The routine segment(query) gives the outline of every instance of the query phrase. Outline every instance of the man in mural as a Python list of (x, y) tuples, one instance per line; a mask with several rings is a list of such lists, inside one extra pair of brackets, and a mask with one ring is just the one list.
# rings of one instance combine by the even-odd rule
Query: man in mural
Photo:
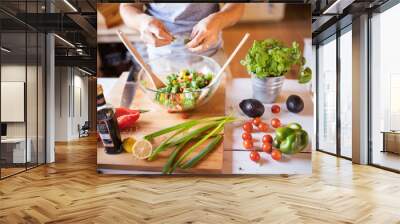
[(147, 44), (147, 51), (149, 58), (183, 52), (200, 54), (212, 57), (220, 63), (223, 57), (221, 31), (239, 21), (244, 11), (244, 4), (236, 3), (225, 3), (222, 7), (217, 3), (151, 3), (147, 4), (127, 3), (122, 3), (120, 7), (120, 13), (126, 25), (139, 31), (142, 39)]

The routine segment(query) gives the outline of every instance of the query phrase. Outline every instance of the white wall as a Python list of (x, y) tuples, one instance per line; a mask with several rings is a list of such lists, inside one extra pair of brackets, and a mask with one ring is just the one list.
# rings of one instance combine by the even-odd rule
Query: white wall
[[(1, 66), (1, 81), (11, 81), (26, 82), (25, 77), (26, 73), (26, 69), (25, 65), (11, 64), (6, 64)], [(7, 122), (7, 137), (25, 137), (25, 122)], [(32, 102), (36, 100), (36, 89), (28, 88), (27, 98), (27, 103)], [(36, 75), (36, 67), (28, 66), (27, 68), (28, 74), (35, 73)], [(36, 113), (32, 114), (28, 113), (28, 121), (36, 120)], [(32, 80), (29, 80), (30, 85), (36, 85), (36, 81), (31, 84)], [(7, 108), (0, 108), (3, 110), (7, 110)], [(30, 127), (31, 125), (27, 126)], [(35, 105), (36, 108), (36, 102)]]
[(55, 84), (56, 88), (55, 95), (55, 122), (56, 128), (55, 137), (55, 141), (68, 141), (76, 139), (79, 137), (78, 128), (78, 124), (83, 125), (85, 121), (88, 121), (88, 78), (81, 72), (78, 69), (70, 67), (56, 67), (56, 80)]
[[(45, 131), (44, 130), (44, 97), (43, 80), (44, 74), (42, 74), (42, 67), (30, 66), (25, 67), (25, 64), (3, 64), (1, 67), (1, 82), (22, 82), (26, 83), (26, 109), (24, 106), (23, 110), (26, 110), (27, 120), (23, 122), (6, 122), (7, 126), (7, 138), (25, 138), (25, 134), (29, 140), (30, 148), (31, 148), (32, 162), (36, 162), (36, 158), (38, 158), (40, 163), (44, 162), (44, 150), (45, 145), (44, 138)], [(13, 113), (9, 108), (1, 108), (2, 112)], [(36, 156), (38, 152), (40, 156)]]
[(69, 98), (68, 94), (69, 92), (68, 88), (69, 88), (69, 71), (67, 67), (56, 67), (55, 70), (55, 115), (55, 141), (68, 141), (68, 117), (69, 115), (68, 110), (69, 106), (68, 102)]
[[(83, 76), (82, 77), (82, 73), (79, 73), (79, 75), (74, 74), (74, 93), (73, 91), (74, 96), (72, 96), (74, 100), (73, 116), (72, 123), (72, 130), (71, 134), (74, 138), (78, 137), (78, 130), (77, 128), (78, 124), (83, 125), (85, 121), (88, 121), (88, 78)], [(75, 72), (77, 71), (76, 69)]]

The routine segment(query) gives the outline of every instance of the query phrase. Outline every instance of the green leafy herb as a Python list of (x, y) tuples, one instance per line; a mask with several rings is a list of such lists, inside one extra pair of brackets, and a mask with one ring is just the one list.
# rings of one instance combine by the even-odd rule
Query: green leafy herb
[(299, 71), (299, 83), (305, 83), (311, 80), (311, 69), (307, 67), (304, 70), (305, 59), (302, 55), (298, 42), (293, 42), (291, 47), (287, 47), (281, 42), (277, 40), (271, 39), (267, 39), (265, 40), (255, 41), (252, 46), (249, 50), (244, 60), (241, 61), (241, 64), (245, 66), (249, 73), (253, 74), (259, 78), (274, 77), (278, 77), (282, 76), (286, 73), (291, 69), (293, 65), (300, 65), (301, 67)]

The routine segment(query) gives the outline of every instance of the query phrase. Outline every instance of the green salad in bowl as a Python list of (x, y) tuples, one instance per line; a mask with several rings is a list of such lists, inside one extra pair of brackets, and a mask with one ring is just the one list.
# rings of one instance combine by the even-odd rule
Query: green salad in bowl
[(166, 86), (158, 89), (151, 88), (150, 83), (143, 71), (142, 70), (139, 74), (140, 85), (146, 94), (154, 102), (171, 112), (179, 112), (192, 110), (208, 101), (212, 97), (219, 85), (220, 80), (213, 80), (220, 67), (213, 59), (201, 55), (183, 54), (181, 55), (173, 55), (159, 58), (156, 60), (150, 61), (149, 64), (154, 73), (158, 75), (164, 82)]
[(177, 110), (185, 109), (195, 108), (194, 107), (201, 94), (201, 89), (209, 85), (213, 77), (213, 74), (209, 73), (205, 75), (199, 72), (191, 70), (184, 69), (178, 73), (174, 73), (166, 77), (166, 85), (168, 86), (158, 89), (155, 100), (159, 103), (166, 106), (172, 107), (177, 106)]

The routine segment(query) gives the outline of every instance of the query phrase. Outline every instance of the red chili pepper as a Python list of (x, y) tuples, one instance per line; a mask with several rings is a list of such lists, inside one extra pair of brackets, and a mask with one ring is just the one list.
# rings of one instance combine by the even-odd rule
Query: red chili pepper
[(117, 118), (124, 115), (134, 114), (139, 113), (144, 113), (149, 111), (145, 110), (139, 110), (131, 109), (120, 107), (115, 109), (115, 115)]
[(119, 129), (122, 130), (133, 127), (137, 120), (139, 119), (140, 113), (136, 113), (136, 114), (123, 115), (117, 118)]
[[(117, 118), (122, 116), (124, 115), (128, 115), (133, 113), (133, 110), (127, 108), (119, 107), (121, 108), (116, 108), (115, 111), (115, 115)], [(136, 111), (135, 112), (136, 114)]]
[(140, 113), (146, 112), (148, 111), (140, 110), (135, 110), (121, 107), (115, 109), (115, 115), (117, 119), (118, 123), (118, 125), (121, 130), (133, 127), (135, 123), (139, 118), (140, 117)]

